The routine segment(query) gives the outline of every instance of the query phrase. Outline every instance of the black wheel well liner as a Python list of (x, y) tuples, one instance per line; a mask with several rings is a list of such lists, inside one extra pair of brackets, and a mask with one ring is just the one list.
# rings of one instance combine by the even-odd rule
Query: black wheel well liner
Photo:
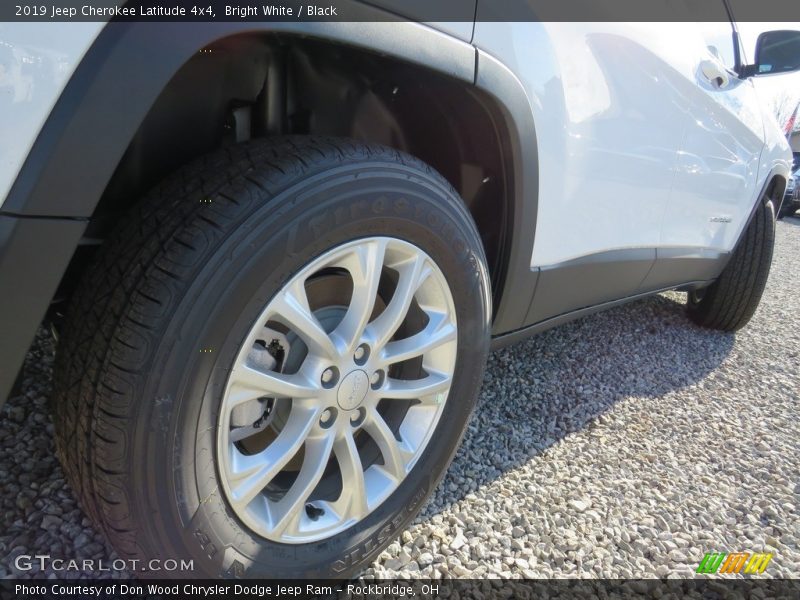
[[(113, 23), (106, 26), (78, 66), (44, 126), (2, 209), (9, 214), (86, 220), (88, 229), (54, 296), (55, 301), (67, 299), (89, 256), (128, 206), (174, 167), (230, 141), (233, 111), (242, 107), (251, 108), (253, 134), (296, 133), (339, 135), (395, 147), (415, 155), (438, 169), (463, 197), (478, 225), (488, 258), (493, 287), (496, 330), (517, 327), (521, 310), (501, 310), (513, 282), (528, 276), (536, 210), (536, 148), (531, 115), (519, 82), (492, 59), (483, 61), (478, 73), (479, 51), (465, 43), (432, 30), (380, 41), (386, 48), (369, 46), (376, 38), (369, 31), (356, 40), (339, 39), (325, 29), (313, 36), (301, 30), (255, 31), (236, 22), (194, 27), (185, 36), (174, 35), (176, 24)], [(265, 72), (272, 57), (283, 55), (288, 84), (276, 100), (288, 109), (277, 122), (264, 107), (270, 103)], [(529, 279), (516, 299), (526, 306), (533, 288)], [(526, 190), (518, 177), (524, 165)]]
[(777, 214), (781, 206), (785, 193), (786, 188), (788, 184), (788, 180), (781, 174), (776, 174), (773, 170), (768, 179), (764, 194), (760, 197), (767, 201), (771, 200), (776, 213)]
[(439, 171), (465, 200), (481, 234), (495, 289), (501, 279), (507, 254), (509, 168), (501, 141), (507, 137), (490, 96), (472, 84), (426, 68), (344, 44), (281, 33), (251, 33), (228, 36), (204, 47), (175, 73), (139, 125), (93, 211), (86, 236), (101, 240), (128, 206), (169, 173), (194, 158), (237, 140), (237, 127), (248, 124), (246, 138), (274, 135), (326, 135), (385, 145), (416, 156)]

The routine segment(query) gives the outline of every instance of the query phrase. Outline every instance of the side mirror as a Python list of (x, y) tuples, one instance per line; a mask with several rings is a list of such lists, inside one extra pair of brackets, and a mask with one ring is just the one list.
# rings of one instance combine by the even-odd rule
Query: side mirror
[(755, 64), (748, 67), (749, 75), (756, 76), (792, 72), (800, 70), (800, 31), (784, 30), (768, 31), (760, 34), (757, 40), (755, 54)]

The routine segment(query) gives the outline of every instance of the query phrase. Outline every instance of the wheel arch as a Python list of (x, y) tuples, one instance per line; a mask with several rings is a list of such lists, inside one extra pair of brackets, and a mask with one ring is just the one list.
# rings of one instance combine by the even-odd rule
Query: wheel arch
[[(268, 24), (258, 29), (243, 23), (214, 23), (182, 28), (175, 24), (111, 23), (104, 29), (74, 74), (42, 130), (3, 207), (18, 215), (86, 220), (88, 229), (54, 297), (66, 298), (86, 259), (125, 206), (165, 174), (146, 162), (147, 147), (183, 148), (171, 155), (180, 162), (217, 144), (208, 129), (188, 127), (193, 138), (180, 141), (173, 131), (193, 122), (203, 110), (217, 110), (222, 102), (230, 109), (231, 99), (212, 98), (217, 90), (198, 93), (197, 66), (226, 54), (248, 57), (254, 72), (271, 65), (255, 64), (270, 59), (260, 49), (285, 47), (307, 61), (310, 48), (323, 48), (381, 66), (389, 65), (408, 84), (412, 73), (421, 77), (414, 92), (423, 95), (407, 105), (421, 112), (436, 132), (393, 130), (386, 114), (387, 101), (375, 102), (373, 90), (359, 98), (362, 104), (373, 104), (371, 116), (385, 117), (382, 132), (365, 131), (363, 118), (349, 121), (359, 140), (383, 143), (414, 154), (439, 170), (465, 199), (478, 224), (489, 259), (495, 299), (495, 332), (516, 328), (527, 307), (535, 281), (528, 267), (535, 223), (536, 147), (530, 107), (518, 81), (506, 68), (468, 44), (417, 23), (356, 23)], [(261, 84), (239, 64), (234, 84), (252, 93)], [(318, 119), (309, 133), (354, 134), (331, 127), (332, 120)], [(268, 135), (275, 126), (266, 116), (260, 125)], [(397, 86), (385, 88), (392, 78), (377, 82), (390, 97)], [(332, 91), (350, 93), (349, 81)], [(295, 126), (283, 120), (280, 134)], [(194, 78), (193, 85), (181, 89), (184, 80)], [(306, 64), (306, 74), (320, 75)]]
[[(198, 24), (188, 28), (174, 23), (110, 23), (102, 31), (77, 67), (43, 127), (3, 206), (3, 211), (33, 216), (90, 217), (102, 193), (133, 138), (160, 95), (180, 69), (199, 53), (220, 40), (238, 35), (287, 33), (365, 48), (417, 64), (426, 64), (436, 71), (458, 80), (469, 82), (474, 80), (474, 49), (465, 43), (420, 25), (408, 23), (373, 23), (345, 24), (305, 23), (302, 27), (293, 23), (266, 23), (259, 27), (235, 22)], [(94, 171), (87, 180), (86, 167)], [(60, 196), (48, 193), (60, 189)]]
[(772, 201), (776, 215), (778, 214), (785, 194), (786, 188), (788, 184), (788, 180), (784, 174), (773, 171), (768, 179), (768, 183), (762, 196), (763, 201)]

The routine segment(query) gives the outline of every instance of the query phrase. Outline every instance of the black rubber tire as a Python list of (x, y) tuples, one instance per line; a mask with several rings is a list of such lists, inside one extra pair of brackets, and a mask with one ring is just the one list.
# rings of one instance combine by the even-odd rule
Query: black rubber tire
[(771, 267), (775, 237), (775, 221), (774, 208), (771, 202), (759, 204), (729, 262), (717, 280), (710, 286), (701, 290), (690, 292), (687, 307), (690, 318), (696, 323), (704, 327), (725, 331), (737, 331), (748, 323), (757, 309), (764, 291)]
[[(351, 575), (370, 562), (416, 515), (452, 460), (478, 395), (488, 351), (491, 294), (482, 246), (473, 220), (453, 188), (427, 165), (401, 152), (337, 139), (289, 137), (230, 147), (180, 170), (146, 197), (100, 251), (71, 302), (57, 356), (53, 403), (57, 448), (68, 479), (88, 514), (121, 556), (146, 562), (151, 559), (193, 560), (193, 572), (157, 572), (161, 577), (339, 577)], [(227, 372), (250, 325), (277, 289), (312, 258), (346, 241), (370, 235), (389, 235), (413, 242), (437, 262), (452, 289), (458, 325), (458, 350), (453, 385), (437, 431), (410, 475), (386, 502), (350, 530), (318, 543), (287, 546), (258, 537), (245, 528), (230, 509), (217, 479), (215, 424)]]

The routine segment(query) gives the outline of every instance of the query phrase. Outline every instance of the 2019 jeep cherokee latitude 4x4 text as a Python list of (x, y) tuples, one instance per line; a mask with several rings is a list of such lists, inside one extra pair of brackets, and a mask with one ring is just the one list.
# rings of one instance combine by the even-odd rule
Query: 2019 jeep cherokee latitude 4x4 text
[(123, 557), (191, 558), (197, 575), (339, 577), (359, 570), (414, 518), (450, 462), (476, 400), (490, 344), (507, 343), (591, 311), (667, 289), (689, 290), (688, 315), (700, 325), (730, 331), (743, 327), (756, 309), (770, 269), (775, 215), (789, 175), (790, 151), (773, 118), (763, 112), (751, 79), (776, 69), (796, 69), (797, 34), (776, 31), (761, 37), (755, 65), (745, 64), (733, 23), (468, 23), (466, 27), (409, 23), (297, 24), (52, 23), (2, 28), (0, 207), (0, 396), (6, 397), (36, 330), (48, 311), (59, 335), (52, 402), (59, 456), (84, 509)]

